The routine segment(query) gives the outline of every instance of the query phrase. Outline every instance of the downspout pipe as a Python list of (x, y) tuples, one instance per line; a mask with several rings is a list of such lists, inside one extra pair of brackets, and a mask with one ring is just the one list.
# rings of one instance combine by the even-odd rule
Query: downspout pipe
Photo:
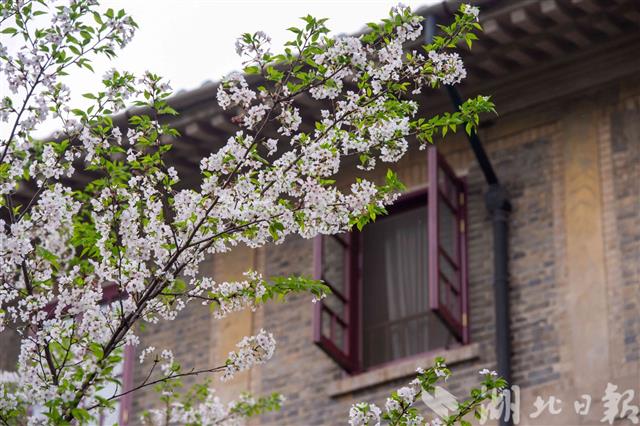
[[(509, 249), (508, 244), (508, 232), (509, 216), (512, 209), (506, 190), (497, 182), (496, 184), (490, 185), (485, 195), (485, 204), (490, 214), (493, 229), (494, 287), (494, 296), (496, 327), (496, 357), (498, 374), (511, 384), (511, 359), (510, 316), (508, 262)], [(505, 407), (500, 420), (501, 426), (508, 426), (512, 425), (510, 407)]]
[[(493, 245), (494, 275), (493, 279), (495, 312), (496, 344), (495, 348), (498, 374), (511, 384), (511, 356), (509, 293), (508, 257), (509, 259), (508, 234), (509, 217), (512, 207), (506, 189), (500, 184), (477, 133), (473, 131), (468, 136), (469, 142), (488, 186), (485, 196), (485, 204), (491, 219), (493, 231)], [(455, 87), (447, 86), (447, 90), (453, 104), (457, 110), (461, 104), (459, 93)], [(500, 426), (512, 426), (510, 407), (504, 407), (500, 420)]]
[[(512, 208), (506, 189), (502, 186), (495, 172), (477, 133), (473, 131), (468, 136), (470, 145), (486, 181), (488, 188), (485, 194), (485, 205), (490, 215), (493, 231), (493, 243), (494, 275), (493, 279), (496, 326), (496, 358), (498, 374), (511, 384), (511, 356), (509, 290), (508, 261), (509, 254), (508, 239), (508, 228), (509, 218)], [(457, 89), (451, 85), (446, 88), (452, 103), (457, 110), (462, 103), (461, 97)], [(508, 426), (512, 425), (510, 413), (506, 421), (503, 412), (500, 420), (501, 426)]]
[[(468, 136), (469, 142), (488, 186), (485, 196), (485, 204), (491, 219), (493, 231), (493, 248), (494, 272), (493, 281), (494, 293), (496, 344), (495, 349), (498, 375), (511, 384), (511, 355), (509, 294), (508, 255), (508, 230), (509, 218), (512, 208), (506, 189), (502, 186), (495, 172), (477, 133), (473, 131)], [(462, 102), (458, 90), (452, 86), (447, 86), (447, 91), (454, 107), (458, 110)], [(512, 426), (510, 407), (503, 407), (500, 419), (500, 426)]]
[[(509, 255), (508, 236), (508, 230), (509, 218), (512, 208), (507, 191), (501, 184), (489, 159), (482, 143), (476, 132), (472, 131), (468, 136), (469, 143), (487, 184), (488, 188), (485, 194), (485, 205), (491, 218), (493, 233), (493, 247), (494, 269), (493, 285), (494, 289), (495, 323), (496, 337), (495, 346), (497, 369), (497, 373), (510, 384), (512, 376), (511, 371), (511, 353), (508, 264)], [(436, 26), (436, 16), (430, 15), (425, 18), (425, 41), (429, 44), (434, 35)], [(506, 405), (510, 398), (505, 398), (499, 422), (501, 426), (513, 426), (511, 407)], [(458, 110), (462, 104), (462, 99), (456, 87), (452, 86), (446, 86), (447, 93), (455, 109)]]

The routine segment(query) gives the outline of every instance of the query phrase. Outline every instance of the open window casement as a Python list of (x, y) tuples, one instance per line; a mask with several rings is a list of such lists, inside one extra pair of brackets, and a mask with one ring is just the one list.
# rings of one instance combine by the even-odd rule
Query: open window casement
[(431, 310), (437, 314), (462, 343), (469, 343), (468, 322), (468, 305), (466, 223), (466, 191), (465, 182), (456, 175), (434, 146), (428, 148), (428, 166), (429, 188), (428, 202), (429, 228), (429, 303)]
[(331, 236), (325, 235), (319, 236), (315, 239), (314, 256), (314, 274), (316, 279), (320, 279), (331, 288), (331, 293), (324, 299), (316, 303), (314, 310), (314, 342), (347, 371), (351, 373), (355, 372), (360, 368), (359, 355), (359, 316), (358, 277), (357, 236), (353, 233)]
[(464, 181), (456, 176), (434, 146), (427, 150), (429, 187), (403, 194), (390, 208), (388, 216), (382, 216), (359, 232), (316, 237), (314, 249), (314, 277), (323, 281), (331, 288), (332, 293), (314, 306), (314, 342), (349, 373), (356, 373), (398, 359), (447, 347), (455, 341), (465, 344), (469, 342), (468, 325), (466, 227), (466, 189)]

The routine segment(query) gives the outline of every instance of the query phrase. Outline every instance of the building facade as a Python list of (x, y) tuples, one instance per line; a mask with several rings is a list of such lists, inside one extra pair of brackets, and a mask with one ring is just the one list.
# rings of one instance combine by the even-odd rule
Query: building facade
[[(478, 135), (512, 206), (508, 219), (508, 288), (511, 383), (519, 388), (518, 424), (569, 425), (608, 423), (606, 390), (609, 383), (618, 387), (620, 409), (615, 424), (633, 424), (633, 407), (640, 407), (640, 72), (640, 4), (634, 0), (479, 1), (485, 33), (474, 50), (465, 56), (469, 77), (460, 90), (466, 95), (492, 95), (499, 115), (485, 118)], [(487, 182), (464, 134), (450, 137), (425, 151), (412, 150), (394, 168), (407, 188), (409, 201), (359, 234), (317, 241), (294, 238), (256, 250), (242, 247), (210, 259), (204, 269), (219, 281), (240, 279), (249, 268), (269, 276), (299, 274), (313, 276), (321, 273), (340, 294), (324, 301), (331, 314), (317, 314), (324, 309), (305, 294), (216, 320), (207, 307), (192, 302), (174, 322), (146, 327), (142, 334), (144, 345), (171, 348), (186, 369), (221, 365), (238, 340), (263, 328), (273, 333), (279, 345), (272, 361), (217, 386), (220, 396), (231, 399), (244, 390), (259, 394), (281, 392), (288, 398), (282, 410), (251, 421), (255, 424), (302, 425), (345, 424), (351, 403), (368, 400), (382, 406), (389, 393), (410, 380), (417, 367), (430, 365), (436, 356), (443, 356), (454, 373), (445, 388), (460, 398), (479, 383), (479, 369), (497, 369), (493, 220), (486, 206)], [(178, 95), (173, 103), (182, 113), (175, 123), (183, 135), (176, 160), (186, 171), (236, 128), (215, 105), (215, 83)], [(432, 187), (428, 150), (436, 149), (461, 185), (450, 202), (465, 211), (462, 223), (456, 209), (449, 225), (440, 200), (440, 222), (429, 224)], [(148, 388), (137, 393), (123, 408), (122, 424), (138, 424), (139, 415), (157, 402), (157, 394)], [(425, 114), (453, 109), (446, 93), (434, 93), (420, 99)], [(420, 11), (428, 20), (445, 22), (456, 2), (444, 2)], [(428, 286), (434, 263), (446, 282), (439, 293), (449, 295), (434, 305)], [(131, 383), (142, 382), (149, 368), (134, 360)], [(341, 356), (357, 347), (354, 364)], [(550, 403), (538, 417), (537, 398)], [(348, 170), (339, 179), (346, 185), (355, 177)], [(591, 406), (586, 411), (573, 403), (586, 401), (588, 394)], [(443, 305), (456, 317), (442, 320)], [(319, 335), (334, 341), (331, 350)], [(357, 294), (348, 292), (349, 285), (359, 286)], [(436, 228), (440, 245), (432, 245)], [(203, 378), (185, 379), (187, 384)]]

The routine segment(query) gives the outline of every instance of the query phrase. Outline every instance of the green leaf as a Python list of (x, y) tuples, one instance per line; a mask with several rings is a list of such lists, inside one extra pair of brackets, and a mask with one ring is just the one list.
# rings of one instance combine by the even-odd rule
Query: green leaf
[(82, 423), (89, 422), (92, 418), (92, 417), (87, 410), (80, 408), (73, 408), (71, 411), (73, 417)]
[(53, 267), (57, 272), (60, 268), (60, 267), (57, 256), (44, 248), (41, 246), (37, 246), (36, 249), (36, 253), (42, 258), (48, 261)]
[(99, 13), (97, 12), (93, 12), (93, 17), (96, 23), (100, 24), (98, 25), (103, 25), (103, 22), (101, 17)]
[(89, 345), (89, 348), (94, 355), (97, 359), (102, 359), (104, 355), (104, 352), (102, 346), (97, 343), (94, 342)]
[(284, 225), (277, 221), (273, 221), (269, 226), (269, 232), (273, 239), (276, 241), (280, 238), (278, 231), (281, 231), (285, 229)]

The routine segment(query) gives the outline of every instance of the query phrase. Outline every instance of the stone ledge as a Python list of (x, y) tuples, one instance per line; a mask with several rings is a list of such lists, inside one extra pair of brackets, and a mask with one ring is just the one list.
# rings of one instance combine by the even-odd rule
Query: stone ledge
[(332, 397), (338, 397), (356, 391), (379, 385), (394, 380), (411, 376), (416, 373), (416, 368), (431, 365), (436, 357), (442, 357), (446, 359), (446, 364), (450, 366), (478, 358), (480, 351), (478, 342), (472, 344), (434, 351), (421, 355), (416, 356), (387, 365), (376, 368), (366, 372), (336, 380), (328, 386), (328, 394)]

